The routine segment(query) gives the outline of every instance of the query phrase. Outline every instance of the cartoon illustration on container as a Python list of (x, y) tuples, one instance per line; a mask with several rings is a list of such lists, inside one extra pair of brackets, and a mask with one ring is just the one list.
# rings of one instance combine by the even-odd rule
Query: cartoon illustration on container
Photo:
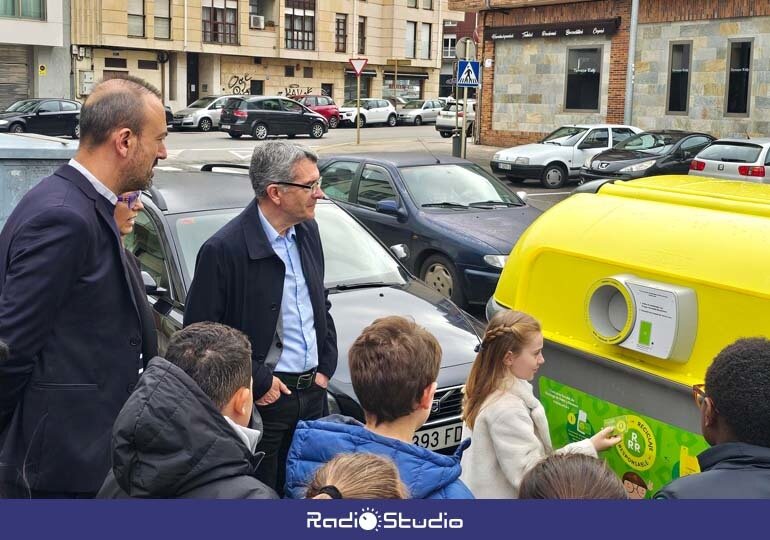
[(629, 499), (636, 500), (645, 499), (647, 492), (653, 490), (653, 482), (648, 483), (637, 473), (632, 471), (628, 471), (622, 475), (622, 482), (626, 490)]

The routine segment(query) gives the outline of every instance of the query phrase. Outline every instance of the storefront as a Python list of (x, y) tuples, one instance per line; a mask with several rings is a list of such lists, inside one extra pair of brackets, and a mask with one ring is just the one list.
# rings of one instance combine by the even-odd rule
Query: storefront
[[(356, 99), (357, 85), (355, 71), (349, 69), (345, 69), (344, 92), (344, 100)], [(376, 71), (370, 70), (365, 70), (361, 72), (360, 81), (360, 97), (365, 98), (372, 97), (372, 81), (377, 75)]]
[(383, 85), (382, 94), (384, 98), (394, 97), (401, 97), (407, 100), (416, 99), (421, 99), (425, 97), (425, 82), (430, 76), (426, 73), (403, 72), (399, 71), (398, 76), (398, 82), (394, 90), (394, 80), (396, 75), (394, 71), (385, 71)]

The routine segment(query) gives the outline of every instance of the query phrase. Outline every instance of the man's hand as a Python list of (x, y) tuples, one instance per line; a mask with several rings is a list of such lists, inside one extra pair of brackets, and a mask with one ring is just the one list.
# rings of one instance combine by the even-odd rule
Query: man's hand
[(273, 381), (270, 389), (254, 403), (261, 406), (272, 404), (279, 398), (281, 393), (289, 395), (292, 393), (281, 380), (274, 376), (273, 377)]
[(315, 383), (319, 386), (325, 389), (328, 387), (329, 378), (325, 375), (319, 372), (316, 372), (315, 377)]

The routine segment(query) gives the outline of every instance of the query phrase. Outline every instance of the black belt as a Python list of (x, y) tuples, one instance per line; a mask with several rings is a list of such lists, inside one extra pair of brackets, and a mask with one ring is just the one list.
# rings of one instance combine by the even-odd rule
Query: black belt
[(273, 375), (283, 382), (290, 389), (302, 390), (310, 388), (313, 384), (315, 380), (316, 368), (299, 374), (274, 372)]

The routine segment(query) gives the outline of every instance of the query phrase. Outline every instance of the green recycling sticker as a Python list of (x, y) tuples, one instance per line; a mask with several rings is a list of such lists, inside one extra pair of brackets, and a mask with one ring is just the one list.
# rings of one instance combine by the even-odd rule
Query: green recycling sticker
[(623, 437), (621, 443), (600, 455), (620, 477), (631, 499), (651, 498), (654, 493), (673, 479), (680, 476), (681, 460), (690, 460), (709, 446), (702, 436), (645, 416), (603, 400), (543, 376), (539, 380), (540, 400), (546, 410), (553, 446), (557, 448), (590, 437), (605, 427), (612, 426), (615, 432)]

